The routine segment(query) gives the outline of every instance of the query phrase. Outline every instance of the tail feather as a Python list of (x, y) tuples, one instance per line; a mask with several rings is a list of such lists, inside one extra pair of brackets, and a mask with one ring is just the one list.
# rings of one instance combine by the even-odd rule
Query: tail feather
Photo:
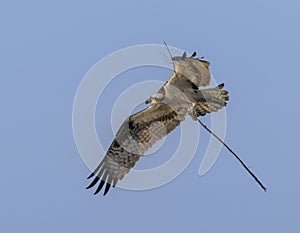
[(229, 99), (228, 91), (224, 90), (222, 90), (224, 86), (224, 83), (223, 83), (216, 86), (218, 87), (200, 90), (201, 93), (204, 98), (201, 99), (203, 100), (198, 101), (196, 105), (194, 107), (194, 112), (197, 117), (206, 115), (208, 113), (215, 112), (227, 105), (226, 101), (230, 100)]

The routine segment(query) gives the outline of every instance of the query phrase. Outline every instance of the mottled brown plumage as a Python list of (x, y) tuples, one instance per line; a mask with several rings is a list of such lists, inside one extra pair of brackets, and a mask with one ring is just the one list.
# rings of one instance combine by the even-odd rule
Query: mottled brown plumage
[(180, 57), (172, 57), (174, 64), (175, 70), (172, 76), (163, 86), (159, 91), (148, 99), (145, 103), (152, 103), (149, 107), (127, 118), (118, 131), (104, 158), (95, 170), (88, 178), (95, 176), (95, 178), (87, 188), (93, 187), (100, 181), (95, 193), (96, 195), (105, 185), (104, 196), (109, 190), (111, 185), (114, 187), (130, 170), (144, 153), (156, 142), (168, 134), (178, 126), (184, 120), (186, 115), (190, 115), (194, 120), (198, 117), (218, 110), (225, 106), (228, 99), (228, 91), (222, 90), (224, 83), (214, 88), (199, 90), (198, 86), (205, 86), (209, 84), (211, 77), (209, 69), (209, 62), (196, 58), (196, 52), (189, 58), (185, 53)]

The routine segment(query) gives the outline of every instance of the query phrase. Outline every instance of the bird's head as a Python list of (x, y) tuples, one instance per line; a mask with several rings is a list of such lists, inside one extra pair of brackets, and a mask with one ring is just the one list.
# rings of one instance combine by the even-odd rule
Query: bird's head
[(161, 87), (159, 91), (155, 94), (147, 99), (145, 102), (145, 104), (147, 104), (155, 102), (160, 102), (164, 100), (165, 98), (165, 92), (164, 87), (165, 86)]
[(148, 98), (145, 102), (145, 104), (153, 103), (152, 102), (153, 97), (152, 96)]

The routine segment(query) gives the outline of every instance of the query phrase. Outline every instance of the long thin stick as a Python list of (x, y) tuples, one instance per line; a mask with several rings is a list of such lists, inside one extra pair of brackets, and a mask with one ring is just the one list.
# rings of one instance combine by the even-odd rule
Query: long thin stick
[(228, 145), (224, 142), (215, 134), (204, 124), (198, 119), (197, 119), (200, 124), (212, 135), (228, 149), (236, 158), (248, 172), (255, 180), (261, 187), (266, 193), (267, 189), (261, 182), (254, 174), (246, 165), (238, 156)]

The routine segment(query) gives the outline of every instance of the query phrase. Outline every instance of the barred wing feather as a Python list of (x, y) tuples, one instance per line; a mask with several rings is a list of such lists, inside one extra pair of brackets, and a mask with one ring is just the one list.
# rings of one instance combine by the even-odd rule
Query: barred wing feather
[(96, 176), (89, 186), (86, 188), (88, 189), (96, 185), (100, 180), (100, 182), (94, 194), (97, 194), (103, 187), (106, 184), (104, 192), (104, 196), (109, 190), (111, 185), (114, 187), (117, 183), (120, 180), (124, 177), (146, 151), (156, 142), (165, 136), (178, 126), (184, 119), (184, 115), (176, 113), (171, 107), (163, 103), (156, 103), (143, 110), (127, 118), (118, 131), (116, 136), (103, 159), (95, 170), (88, 178)]

